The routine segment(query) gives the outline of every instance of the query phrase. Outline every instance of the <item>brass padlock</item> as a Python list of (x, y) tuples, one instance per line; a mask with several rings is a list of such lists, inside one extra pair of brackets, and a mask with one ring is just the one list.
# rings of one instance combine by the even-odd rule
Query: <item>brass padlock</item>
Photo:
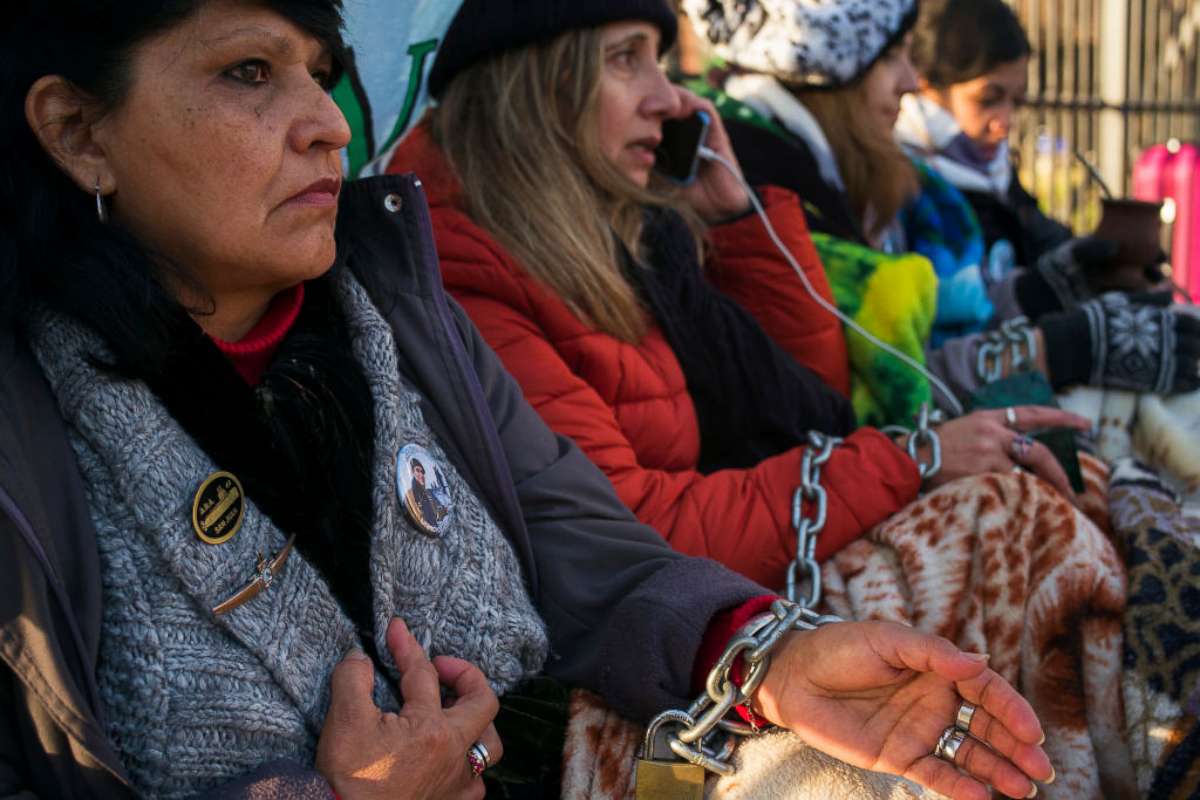
[(660, 733), (663, 723), (673, 720), (660, 716), (649, 725), (645, 735), (641, 756), (637, 763), (635, 782), (635, 800), (703, 800), (706, 771), (701, 767), (678, 759), (670, 750)]

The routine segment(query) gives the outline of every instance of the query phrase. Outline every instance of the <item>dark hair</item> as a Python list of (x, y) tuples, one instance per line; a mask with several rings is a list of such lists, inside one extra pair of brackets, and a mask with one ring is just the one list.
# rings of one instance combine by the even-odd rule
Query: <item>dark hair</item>
[[(30, 88), (43, 75), (62, 75), (107, 111), (118, 107), (128, 92), (131, 55), (141, 42), (184, 21), (206, 2), (202, 0), (7, 0), (0, 28), (0, 229), (0, 330), (19, 330), (34, 307), (47, 307), (75, 317), (103, 334), (115, 354), (114, 367), (131, 374), (152, 374), (170, 357), (171, 335), (187, 312), (165, 288), (160, 275), (170, 268), (117, 226), (100, 224), (94, 198), (81, 190), (44, 150), (27, 123), (23, 104)], [(264, 4), (327, 44), (334, 53), (335, 69), (339, 69), (345, 50), (341, 35), (341, 0), (264, 0)]]
[(915, 29), (910, 58), (918, 73), (935, 88), (944, 88), (950, 85), (975, 79), (1002, 65), (1032, 54), (1032, 47), (1016, 15), (1004, 0), (929, 0), (923, 2), (920, 18)]

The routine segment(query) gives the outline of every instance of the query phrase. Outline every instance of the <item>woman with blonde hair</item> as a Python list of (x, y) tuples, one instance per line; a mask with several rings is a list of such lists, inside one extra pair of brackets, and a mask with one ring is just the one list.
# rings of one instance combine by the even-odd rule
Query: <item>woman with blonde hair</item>
[[(576, 441), (608, 476), (627, 505), (682, 552), (710, 557), (768, 585), (782, 585), (797, 555), (792, 500), (809, 448), (809, 431), (844, 439), (821, 469), (828, 498), (828, 521), (814, 547), (821, 561), (916, 499), (918, 491), (964, 476), (1026, 463), (1068, 494), (1065, 475), (1046, 449), (1026, 442), (999, 411), (972, 415), (939, 428), (941, 469), (923, 481), (918, 462), (929, 464), (931, 452), (914, 449), (916, 459), (878, 430), (856, 427), (846, 393), (848, 361), (839, 322), (813, 303), (754, 215), (740, 179), (716, 164), (704, 163), (693, 186), (671, 190), (653, 169), (664, 121), (704, 110), (713, 117), (707, 146), (737, 164), (711, 104), (669, 84), (658, 65), (659, 31), (602, 27), (509, 21), (483, 4), (468, 3), (455, 21), (429, 80), (438, 104), (398, 151), (389, 169), (417, 172), (429, 192), (445, 284), (474, 320), (550, 427)], [(768, 187), (761, 194), (766, 212), (819, 292), (830, 294), (794, 195)], [(1081, 424), (1073, 416), (1033, 407), (1020, 411), (1017, 427)], [(713, 284), (734, 296), (773, 297), (757, 321)], [(583, 8), (605, 20), (613, 16), (586, 3)]]

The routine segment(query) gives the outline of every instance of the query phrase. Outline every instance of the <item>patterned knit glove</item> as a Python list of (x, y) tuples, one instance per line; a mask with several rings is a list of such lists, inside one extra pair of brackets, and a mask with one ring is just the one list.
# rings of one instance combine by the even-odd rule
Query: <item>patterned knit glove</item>
[(1163, 394), (1200, 389), (1200, 318), (1169, 308), (1172, 297), (1169, 292), (1128, 296), (1114, 291), (1084, 303), (1075, 310), (1048, 315), (1038, 323), (1044, 334), (1051, 383), (1057, 388), (1077, 383)]

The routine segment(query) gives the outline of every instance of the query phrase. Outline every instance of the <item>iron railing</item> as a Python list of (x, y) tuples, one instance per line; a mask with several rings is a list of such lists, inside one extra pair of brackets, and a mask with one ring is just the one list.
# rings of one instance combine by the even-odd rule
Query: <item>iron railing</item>
[(1095, 165), (1118, 197), (1129, 192), (1134, 162), (1145, 147), (1172, 139), (1200, 141), (1200, 98), (1196, 92), (1200, 75), (1200, 0), (1011, 0), (1036, 51), (1031, 63), (1027, 109), (1020, 115), (1013, 139), (1023, 183), (1038, 197), (1044, 209), (1082, 233), (1092, 230), (1098, 221), (1100, 189), (1076, 157), (1076, 151)]

